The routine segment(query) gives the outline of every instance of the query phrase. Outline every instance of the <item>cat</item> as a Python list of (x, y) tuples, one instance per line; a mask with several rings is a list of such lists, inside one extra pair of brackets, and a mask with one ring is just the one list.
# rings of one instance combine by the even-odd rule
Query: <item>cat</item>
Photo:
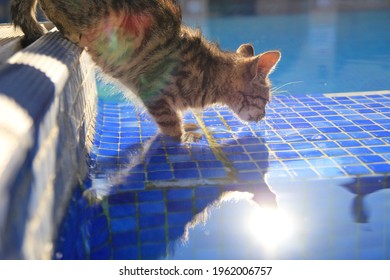
[[(215, 44), (204, 38), (199, 30), (194, 30), (183, 25), (180, 7), (172, 0), (39, 0), (39, 4), (46, 15), (66, 38), (87, 50), (94, 61), (104, 72), (132, 90), (141, 100), (149, 113), (154, 119), (162, 133), (181, 141), (197, 141), (203, 136), (195, 131), (198, 126), (191, 124), (183, 125), (182, 112), (190, 108), (203, 108), (215, 104), (227, 105), (244, 122), (259, 122), (265, 115), (265, 108), (271, 97), (269, 76), (281, 58), (280, 51), (269, 51), (255, 56), (253, 45), (243, 44), (234, 52), (223, 51)], [(11, 9), (13, 23), (25, 32), (24, 42), (31, 43), (44, 33), (34, 16), (38, 0), (12, 0)]]

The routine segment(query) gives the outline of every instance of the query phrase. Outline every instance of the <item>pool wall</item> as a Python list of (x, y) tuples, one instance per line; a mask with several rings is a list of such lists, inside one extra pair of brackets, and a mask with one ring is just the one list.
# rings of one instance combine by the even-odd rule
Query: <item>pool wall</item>
[(0, 259), (50, 259), (52, 255), (53, 241), (56, 237), (58, 228), (70, 199), (73, 188), (82, 182), (86, 176), (88, 155), (92, 146), (97, 99), (94, 67), (88, 56), (81, 49), (62, 38), (58, 32), (50, 32), (30, 46), (16, 53), (6, 61), (0, 64), (0, 235)]

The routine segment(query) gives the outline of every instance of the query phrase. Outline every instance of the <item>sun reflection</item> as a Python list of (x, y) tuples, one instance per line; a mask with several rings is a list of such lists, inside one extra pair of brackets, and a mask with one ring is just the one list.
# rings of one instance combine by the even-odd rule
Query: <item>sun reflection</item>
[(290, 238), (294, 231), (294, 224), (292, 216), (280, 210), (281, 209), (269, 208), (255, 207), (252, 212), (248, 217), (246, 224), (248, 230), (255, 240), (262, 244), (266, 248), (271, 250), (275, 248), (285, 242)]

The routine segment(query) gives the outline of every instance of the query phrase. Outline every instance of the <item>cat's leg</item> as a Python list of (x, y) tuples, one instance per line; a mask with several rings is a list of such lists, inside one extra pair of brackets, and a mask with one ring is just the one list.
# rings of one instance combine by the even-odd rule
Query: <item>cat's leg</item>
[(151, 104), (146, 104), (146, 107), (151, 116), (153, 117), (161, 131), (164, 134), (174, 138), (180, 140), (184, 133), (182, 122), (182, 118), (181, 113), (177, 111), (173, 108), (164, 100), (160, 100)]
[[(160, 100), (151, 104), (146, 105), (149, 112), (152, 115), (160, 129), (161, 132), (166, 135), (176, 139), (179, 141), (188, 142), (193, 142), (201, 139), (202, 135), (198, 133), (191, 131), (185, 131), (185, 128), (189, 125), (183, 125), (181, 112), (172, 107), (169, 103), (164, 100)], [(193, 129), (196, 128), (192, 125), (188, 126)]]

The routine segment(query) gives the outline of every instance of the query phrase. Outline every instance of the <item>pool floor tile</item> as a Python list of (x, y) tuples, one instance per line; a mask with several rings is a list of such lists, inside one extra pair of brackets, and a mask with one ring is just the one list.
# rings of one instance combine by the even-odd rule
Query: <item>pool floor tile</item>
[(319, 95), (306, 96), (276, 95), (268, 106), (268, 116), (258, 124), (247, 124), (240, 122), (234, 114), (225, 107), (210, 108), (203, 113), (191, 112), (185, 116), (186, 121), (197, 122), (203, 135), (202, 141), (195, 143), (178, 143), (170, 138), (158, 134), (158, 130), (150, 117), (134, 109), (133, 104), (121, 103), (106, 103), (100, 99), (96, 134), (88, 180), (87, 188), (104, 189), (107, 196), (94, 223), (87, 223), (94, 236), (88, 241), (91, 248), (88, 257), (92, 259), (107, 258), (125, 259), (130, 258), (154, 259), (168, 254), (168, 241), (182, 236), (190, 219), (220, 198), (222, 194), (231, 191), (250, 193), (260, 192), (264, 197), (275, 197), (271, 189), (281, 187), (288, 188), (291, 183), (315, 185), (319, 182), (338, 181), (348, 181), (344, 186), (351, 192), (373, 191), (377, 189), (388, 188), (390, 168), (390, 132), (386, 127), (390, 122), (390, 114), (384, 110), (390, 104), (389, 97), (380, 94), (376, 97)]

